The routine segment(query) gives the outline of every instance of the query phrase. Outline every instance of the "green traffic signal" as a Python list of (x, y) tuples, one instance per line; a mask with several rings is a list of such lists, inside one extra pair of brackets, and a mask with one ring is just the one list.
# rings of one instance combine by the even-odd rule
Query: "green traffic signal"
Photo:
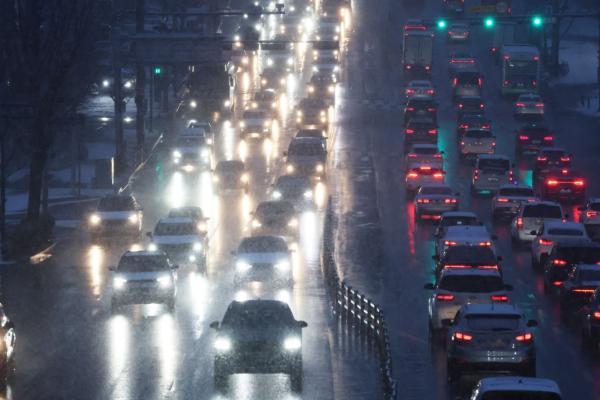
[(162, 71), (161, 67), (154, 67), (154, 72), (156, 75), (160, 75)]
[(495, 21), (493, 17), (486, 17), (483, 22), (485, 28), (486, 28), (490, 29), (494, 27), (495, 23)]
[(447, 26), (447, 21), (442, 19), (437, 21), (437, 25), (438, 29), (442, 30), (446, 28)]
[(533, 16), (531, 20), (532, 25), (535, 27), (541, 27), (543, 24), (543, 18), (540, 16)]

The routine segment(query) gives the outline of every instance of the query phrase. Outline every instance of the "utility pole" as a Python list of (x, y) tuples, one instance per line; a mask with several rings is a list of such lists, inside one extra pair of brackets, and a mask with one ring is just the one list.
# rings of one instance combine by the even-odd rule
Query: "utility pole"
[(597, 74), (598, 94), (598, 110), (596, 111), (600, 112), (600, 11), (596, 16), (598, 24), (598, 57)]
[[(142, 62), (138, 58), (136, 66), (136, 93), (135, 97), (136, 109), (136, 136), (139, 161), (143, 160), (143, 156), (145, 137), (145, 109), (146, 105), (145, 92), (146, 83), (145, 74), (145, 68)], [(136, 0), (136, 34), (140, 34), (144, 32), (145, 28), (144, 27), (145, 20), (144, 16), (145, 6), (145, 0)]]
[(111, 31), (112, 50), (113, 62), (113, 75), (114, 79), (113, 86), (114, 113), (115, 141), (115, 156), (114, 156), (116, 172), (120, 173), (125, 171), (127, 165), (127, 161), (125, 155), (125, 147), (123, 127), (123, 107), (124, 103), (123, 98), (122, 70), (121, 53), (121, 39), (120, 30), (118, 26), (118, 17), (116, 14), (113, 19), (113, 25)]
[(552, 25), (552, 30), (551, 39), (552, 43), (551, 52), (550, 64), (551, 68), (555, 75), (558, 75), (559, 71), (559, 62), (560, 64), (559, 55), (560, 27), (561, 18), (559, 14), (560, 0), (554, 0), (552, 8), (552, 13), (555, 17), (555, 21)]

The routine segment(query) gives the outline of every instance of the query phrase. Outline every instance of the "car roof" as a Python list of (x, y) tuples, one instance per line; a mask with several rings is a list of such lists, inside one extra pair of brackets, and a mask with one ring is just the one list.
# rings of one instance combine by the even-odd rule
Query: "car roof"
[(523, 314), (520, 309), (516, 305), (508, 303), (484, 303), (482, 304), (466, 304), (461, 307), (461, 311), (463, 314), (513, 314), (521, 316)]
[(479, 388), (480, 392), (495, 391), (505, 390), (510, 391), (519, 391), (546, 392), (560, 394), (559, 386), (552, 380), (548, 379), (527, 377), (511, 376), (501, 376), (499, 377), (492, 377), (484, 378), (479, 381)]
[(440, 280), (445, 276), (501, 276), (500, 271), (497, 269), (491, 269), (469, 268), (447, 268), (440, 271)]
[(408, 84), (408, 86), (415, 85), (427, 85), (431, 86), (433, 85), (431, 81), (427, 80), (411, 80)]
[(123, 252), (122, 257), (127, 257), (140, 256), (144, 257), (161, 256), (166, 256), (168, 255), (164, 252), (159, 250), (155, 251), (142, 250), (136, 251), (128, 251), (130, 250)]
[(194, 221), (189, 217), (165, 217), (167, 218), (162, 218), (156, 223), (159, 224), (177, 224), (192, 223), (193, 225)]
[(592, 197), (588, 199), (588, 202), (591, 203), (600, 203), (600, 197)]
[(436, 125), (431, 117), (427, 117), (421, 116), (419, 117), (411, 117), (408, 121), (407, 125), (409, 125), (413, 123), (418, 123), (429, 124)]
[(546, 229), (559, 228), (575, 228), (585, 232), (585, 228), (583, 224), (578, 222), (572, 221), (549, 221), (543, 224)]
[(538, 151), (543, 152), (548, 151), (552, 151), (556, 152), (559, 151), (566, 152), (566, 149), (561, 147), (543, 147)]
[(313, 144), (317, 145), (322, 146), (323, 140), (323, 138), (313, 137), (293, 137), (289, 145), (298, 143), (303, 144)]
[(573, 267), (580, 270), (600, 270), (600, 266), (597, 264), (577, 264)]
[(249, 308), (256, 308), (281, 309), (289, 309), (289, 305), (286, 303), (281, 301), (269, 299), (254, 299), (245, 301), (242, 302), (233, 300), (230, 305), (240, 309)]
[(484, 225), (456, 225), (454, 226), (449, 226), (446, 231), (445, 237), (471, 237), (484, 236), (489, 239), (490, 233)]

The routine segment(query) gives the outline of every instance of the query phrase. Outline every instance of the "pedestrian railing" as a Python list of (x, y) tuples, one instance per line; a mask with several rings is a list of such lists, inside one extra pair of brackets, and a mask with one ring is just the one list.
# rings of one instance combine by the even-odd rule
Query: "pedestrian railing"
[(389, 337), (383, 312), (379, 306), (357, 290), (348, 285), (339, 278), (335, 261), (334, 219), (332, 201), (329, 197), (324, 225), (321, 263), (327, 288), (332, 304), (333, 313), (344, 322), (358, 331), (362, 335), (375, 344), (380, 365), (380, 370), (385, 399), (396, 399), (396, 386), (392, 372), (392, 361)]

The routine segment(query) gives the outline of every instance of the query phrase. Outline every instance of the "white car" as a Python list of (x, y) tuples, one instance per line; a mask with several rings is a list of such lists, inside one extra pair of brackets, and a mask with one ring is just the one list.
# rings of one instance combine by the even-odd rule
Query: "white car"
[(239, 123), (240, 133), (242, 138), (263, 139), (271, 135), (272, 120), (269, 114), (263, 110), (245, 110), (242, 116), (242, 119)]
[(291, 256), (286, 241), (280, 236), (255, 236), (243, 238), (236, 252), (231, 253), (236, 257), (235, 267), (234, 284), (239, 285), (246, 282), (252, 282), (256, 281), (268, 283), (290, 285), (293, 283), (293, 273)]
[(512, 167), (509, 157), (502, 155), (479, 155), (476, 160), (473, 170), (472, 185), (472, 192), (476, 194), (485, 192), (494, 193), (502, 186), (513, 182), (513, 176)]
[(207, 243), (207, 238), (202, 227), (197, 224), (192, 218), (186, 217), (174, 217), (170, 218), (163, 218), (158, 221), (153, 232), (148, 232), (147, 236), (152, 240), (148, 247), (148, 251), (161, 251), (167, 254), (170, 260), (177, 263), (192, 265), (196, 265), (203, 273), (206, 269)]
[(539, 230), (530, 232), (533, 234), (535, 232), (536, 237), (532, 242), (531, 253), (532, 267), (537, 269), (544, 264), (545, 259), (552, 250), (554, 244), (562, 240), (577, 239), (589, 239), (584, 225), (578, 222), (566, 221), (551, 221), (544, 224)]
[(409, 99), (415, 97), (427, 97), (429, 98), (434, 96), (435, 90), (433, 84), (428, 80), (412, 80), (407, 84), (405, 91), (406, 98)]
[(517, 376), (503, 376), (501, 377), (492, 377), (481, 379), (475, 387), (470, 398), (472, 400), (485, 400), (491, 397), (497, 399), (509, 398), (516, 399), (537, 399), (560, 400), (562, 399), (561, 391), (555, 381), (547, 379)]
[(518, 213), (511, 223), (511, 237), (514, 242), (530, 242), (535, 239), (540, 228), (545, 224), (552, 222), (560, 222), (566, 219), (561, 206), (559, 203), (551, 201), (537, 201), (523, 204)]
[(429, 165), (434, 168), (443, 169), (443, 151), (439, 151), (437, 145), (433, 144), (413, 144), (410, 149), (405, 158), (406, 168), (410, 170), (421, 165)]
[(192, 173), (201, 170), (210, 170), (212, 166), (213, 158), (212, 146), (208, 144), (206, 136), (187, 136), (178, 136), (172, 155), (172, 159), (173, 167), (186, 173)]
[(128, 235), (132, 238), (139, 238), (141, 233), (143, 213), (134, 197), (130, 195), (120, 195), (114, 194), (102, 197), (99, 202), (96, 209), (88, 218), (88, 227), (91, 234), (97, 236)]
[(442, 237), (446, 232), (449, 227), (454, 226), (481, 226), (482, 222), (480, 221), (475, 213), (470, 211), (450, 211), (442, 213), (440, 220), (433, 236), (436, 238)]
[(433, 184), (444, 183), (445, 173), (441, 168), (435, 168), (429, 165), (419, 165), (407, 171), (406, 180), (406, 191), (415, 191), (423, 185), (429, 184)]
[(425, 217), (438, 217), (444, 212), (457, 210), (459, 205), (459, 200), (458, 193), (456, 193), (446, 184), (428, 184), (420, 187), (414, 199), (415, 219), (418, 220)]
[(205, 122), (199, 121), (193, 119), (189, 120), (185, 129), (180, 136), (204, 137), (207, 144), (212, 146), (214, 143), (214, 132), (212, 126), (209, 122)]
[(441, 271), (436, 285), (430, 283), (425, 285), (426, 289), (434, 290), (428, 301), (430, 335), (440, 339), (444, 328), (441, 320), (453, 319), (461, 306), (465, 304), (476, 304), (496, 302), (509, 302), (508, 291), (513, 289), (510, 285), (504, 284), (501, 274), (497, 269), (486, 269), (468, 268), (464, 269), (452, 268)]
[(492, 200), (492, 214), (495, 219), (498, 218), (508, 216), (514, 217), (523, 203), (538, 201), (534, 191), (530, 186), (524, 185), (510, 185), (501, 185)]
[(515, 117), (536, 116), (543, 116), (544, 114), (545, 105), (542, 99), (538, 94), (530, 93), (520, 94), (514, 106), (514, 113)]
[(600, 198), (591, 198), (586, 202), (585, 206), (581, 207), (577, 210), (581, 212), (579, 219), (579, 221), (585, 225), (600, 225)]
[(486, 227), (482, 225), (472, 226), (458, 226), (451, 226), (447, 228), (445, 234), (438, 237), (435, 243), (435, 251), (437, 256), (441, 258), (446, 249), (453, 246), (471, 246), (488, 247), (496, 254), (496, 250), (494, 242), (496, 236), (490, 234)]
[(489, 129), (473, 128), (469, 128), (462, 134), (460, 142), (460, 156), (463, 157), (475, 156), (483, 154), (494, 154), (496, 147), (496, 138)]

